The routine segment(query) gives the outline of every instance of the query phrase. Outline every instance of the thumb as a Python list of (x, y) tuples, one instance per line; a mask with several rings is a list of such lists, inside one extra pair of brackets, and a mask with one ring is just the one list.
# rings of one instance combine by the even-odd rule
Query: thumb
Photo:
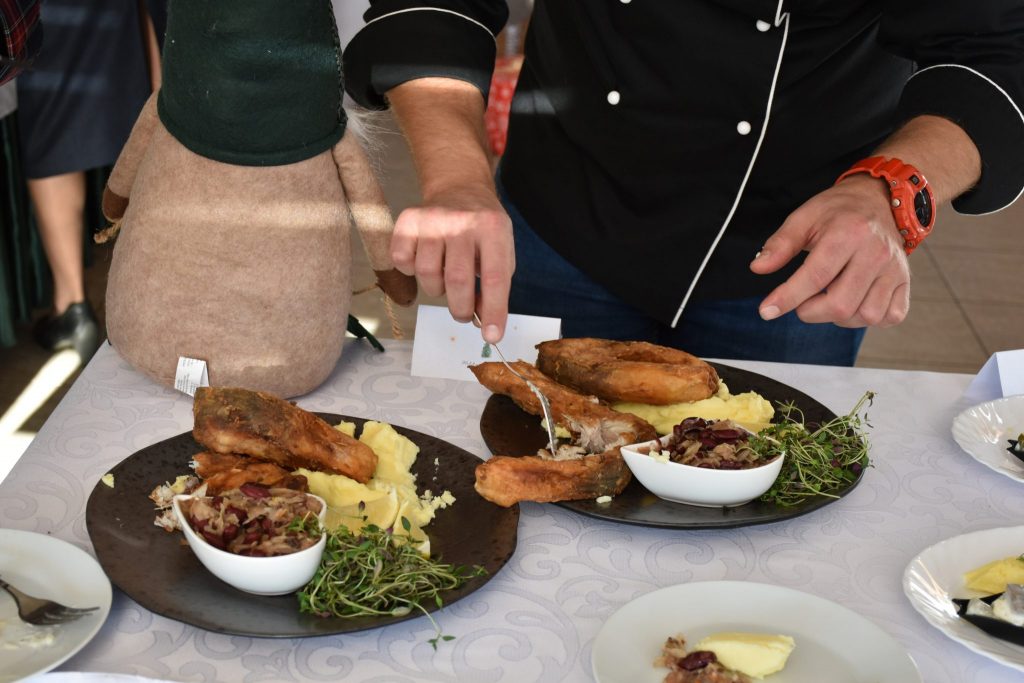
[(768, 238), (749, 266), (752, 272), (759, 274), (767, 274), (777, 271), (785, 265), (805, 248), (809, 242), (813, 223), (805, 213), (798, 210), (791, 214), (784, 222), (780, 228)]

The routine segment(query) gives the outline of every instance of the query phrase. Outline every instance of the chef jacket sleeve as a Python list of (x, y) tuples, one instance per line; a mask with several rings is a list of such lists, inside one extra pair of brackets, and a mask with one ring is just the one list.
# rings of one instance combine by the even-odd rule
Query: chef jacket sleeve
[(926, 114), (942, 116), (960, 125), (978, 147), (982, 162), (981, 178), (975, 187), (955, 200), (952, 205), (959, 213), (982, 214), (997, 211), (1011, 204), (1024, 190), (1024, 118), (1021, 107), (1024, 103), (1024, 4), (1019, 0), (931, 0), (923, 3), (899, 2), (886, 3), (879, 36), (882, 47), (916, 62), (918, 69), (905, 85), (898, 110), (899, 121)]
[(386, 107), (384, 93), (403, 82), (423, 77), (440, 76), (466, 81), (476, 86), (486, 99), (495, 62), (496, 50), (495, 36), (507, 20), (508, 10), (505, 0), (371, 0), (369, 9), (364, 16), (367, 23), (351, 41), (344, 52), (343, 65), (347, 93), (362, 106), (378, 109)]

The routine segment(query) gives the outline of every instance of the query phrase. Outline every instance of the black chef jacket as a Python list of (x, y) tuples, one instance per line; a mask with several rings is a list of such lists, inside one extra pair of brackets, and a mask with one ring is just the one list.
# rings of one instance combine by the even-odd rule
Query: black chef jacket
[[(866, 155), (902, 122), (918, 114), (937, 114), (959, 123), (979, 148), (984, 169), (978, 186), (954, 202), (957, 211), (981, 215), (1012, 204), (1024, 185), (1024, 1), (934, 0), (919, 3), (842, 0), (537, 0), (526, 39), (525, 60), (513, 104), (501, 179), (513, 202), (542, 239), (597, 281), (645, 312), (674, 325), (688, 300), (764, 295), (791, 273), (797, 263), (770, 277), (751, 274), (748, 266), (755, 253), (792, 210), (833, 183), (842, 170)], [(386, 90), (416, 77), (447, 76), (475, 83), (486, 96), (494, 58), (494, 37), (508, 14), (503, 0), (371, 0), (367, 23), (346, 49), (344, 64), (348, 92), (363, 105), (382, 108)]]

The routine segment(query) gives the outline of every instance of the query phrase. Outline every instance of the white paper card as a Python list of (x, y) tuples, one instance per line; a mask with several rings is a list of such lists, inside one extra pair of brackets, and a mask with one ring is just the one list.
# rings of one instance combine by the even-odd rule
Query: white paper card
[(970, 384), (964, 394), (964, 398), (973, 403), (979, 403), (1013, 395), (1024, 394), (1024, 349), (997, 352), (991, 356)]
[[(420, 305), (418, 309), (413, 349), (411, 374), (415, 376), (472, 381), (477, 381), (468, 368), (469, 365), (487, 361), (501, 361), (500, 357), (492, 346), (483, 342), (480, 329), (471, 323), (457, 323), (445, 307)], [(509, 316), (504, 337), (498, 345), (508, 361), (523, 360), (534, 363), (537, 355), (535, 347), (538, 342), (560, 338), (561, 319), (513, 314)]]
[(194, 397), (197, 388), (210, 386), (206, 361), (184, 357), (179, 357), (175, 379), (175, 389)]

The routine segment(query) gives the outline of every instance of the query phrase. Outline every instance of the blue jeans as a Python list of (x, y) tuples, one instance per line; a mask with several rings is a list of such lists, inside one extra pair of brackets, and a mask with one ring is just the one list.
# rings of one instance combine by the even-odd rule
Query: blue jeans
[(844, 328), (831, 324), (805, 324), (793, 312), (771, 321), (762, 320), (757, 309), (763, 297), (706, 301), (690, 301), (674, 329), (624, 302), (563, 258), (535, 234), (498, 184), (502, 201), (513, 223), (516, 260), (516, 268), (511, 284), (510, 313), (561, 318), (563, 337), (593, 337), (624, 340), (641, 340), (681, 349), (700, 357), (848, 366), (854, 364), (865, 330)]

